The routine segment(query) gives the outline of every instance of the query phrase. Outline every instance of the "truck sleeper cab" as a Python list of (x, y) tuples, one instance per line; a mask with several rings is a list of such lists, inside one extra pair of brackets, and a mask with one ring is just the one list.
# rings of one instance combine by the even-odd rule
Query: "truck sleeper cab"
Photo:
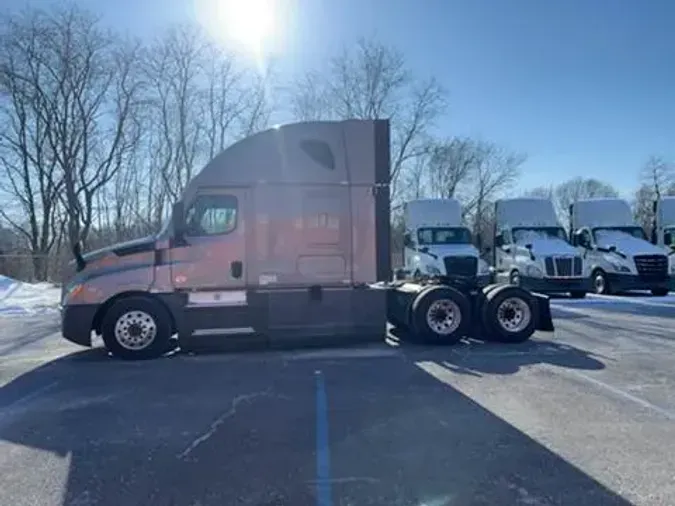
[(495, 204), (494, 263), (497, 280), (509, 283), (543, 293), (568, 293), (574, 298), (583, 298), (591, 288), (589, 271), (582, 257), (568, 241), (566, 232), (559, 224), (553, 204), (549, 199), (539, 198), (499, 199)]
[(609, 294), (633, 290), (650, 290), (654, 296), (668, 295), (670, 281), (668, 258), (663, 250), (649, 242), (643, 229), (635, 222), (628, 202), (614, 198), (582, 199), (570, 205), (573, 243), (589, 263), (595, 292), (599, 294)]
[(404, 221), (405, 225), (404, 244), (404, 272), (415, 280), (430, 276), (452, 276), (465, 279), (468, 284), (481, 287), (490, 284), (491, 275), (488, 263), (480, 258), (478, 249), (472, 244), (472, 234), (463, 223), (460, 203), (454, 199), (418, 199), (404, 204)]
[(227, 334), (234, 329), (252, 329), (272, 340), (312, 339), (319, 343), (325, 338), (350, 340), (383, 339), (387, 321), (397, 321), (418, 336), (436, 342), (456, 342), (480, 319), (500, 340), (526, 340), (536, 329), (553, 330), (548, 300), (524, 291), (465, 292), (438, 283), (410, 284), (390, 283), (389, 123), (385, 120), (350, 120), (339, 122), (316, 122), (285, 125), (262, 132), (234, 144), (212, 160), (187, 184), (180, 201), (173, 206), (171, 218), (158, 235), (83, 254), (75, 247), (71, 275), (62, 290), (62, 334), (66, 339), (84, 346), (92, 346), (92, 333), (101, 335), (107, 348), (119, 358), (138, 359), (160, 356), (167, 350), (171, 336), (177, 334), (181, 348), (189, 348), (198, 336)]
[(668, 256), (670, 282), (669, 283), (669, 290), (675, 290), (675, 196), (665, 196), (653, 202), (654, 220), (651, 233), (651, 242), (657, 246), (663, 249)]

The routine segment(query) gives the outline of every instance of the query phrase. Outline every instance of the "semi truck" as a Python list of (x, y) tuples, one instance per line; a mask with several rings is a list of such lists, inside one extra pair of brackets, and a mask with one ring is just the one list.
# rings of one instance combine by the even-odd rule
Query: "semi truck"
[(392, 280), (390, 249), (390, 147), (389, 120), (348, 120), (288, 124), (264, 131), (237, 142), (215, 157), (188, 183), (161, 232), (155, 235), (84, 254), (80, 245), (73, 247), (74, 261), (62, 292), (62, 335), (67, 339), (82, 346), (92, 346), (92, 335), (99, 335), (112, 355), (125, 359), (145, 359), (163, 355), (176, 335), (180, 348), (189, 348), (196, 336), (223, 339), (229, 329), (250, 329), (270, 341), (303, 338), (319, 343), (324, 339), (363, 340), (365, 335), (384, 341), (388, 321), (412, 337), (429, 343), (450, 344), (475, 333), (508, 343), (526, 340), (537, 330), (553, 331), (548, 298), (517, 287), (494, 285), (479, 289), (457, 278), (440, 276), (417, 282)]
[(584, 298), (591, 287), (588, 267), (579, 253), (569, 242), (564, 228), (560, 225), (553, 204), (548, 198), (524, 198), (502, 199), (495, 202), (494, 261), (496, 280), (544, 293), (569, 293), (572, 298)]
[(489, 264), (480, 257), (479, 250), (473, 245), (471, 231), (463, 224), (461, 204), (455, 199), (418, 199), (405, 203), (403, 212), (405, 229), (404, 240), (404, 274), (418, 280), (425, 277), (446, 276), (460, 277), (472, 282), (481, 287), (490, 284), (491, 273)]
[(668, 256), (670, 282), (669, 287), (671, 291), (675, 288), (675, 196), (665, 196), (653, 202), (654, 219), (651, 234), (652, 243), (662, 248)]
[(596, 198), (576, 201), (570, 205), (570, 210), (573, 243), (579, 250), (589, 264), (594, 291), (599, 294), (609, 294), (633, 290), (649, 290), (654, 296), (665, 296), (669, 293), (670, 275), (668, 257), (662, 248), (650, 243), (642, 227), (635, 222), (630, 206), (625, 200), (617, 198)]
[(653, 202), (654, 221), (652, 229), (652, 243), (664, 248), (669, 252), (675, 251), (675, 196), (665, 196)]

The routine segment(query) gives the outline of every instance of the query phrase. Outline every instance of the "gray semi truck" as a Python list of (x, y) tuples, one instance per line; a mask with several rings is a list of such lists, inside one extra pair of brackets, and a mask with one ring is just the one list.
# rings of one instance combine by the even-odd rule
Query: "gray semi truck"
[(390, 142), (388, 120), (350, 120), (289, 124), (258, 133), (236, 143), (214, 158), (189, 182), (162, 230), (156, 235), (86, 253), (75, 246), (71, 272), (62, 289), (62, 335), (67, 339), (82, 346), (92, 346), (92, 334), (100, 335), (109, 351), (124, 359), (153, 358), (166, 352), (173, 335), (186, 348), (197, 334), (220, 335), (233, 328), (249, 328), (273, 341), (305, 336), (314, 340), (371, 336), (383, 340), (388, 322), (406, 330), (410, 336), (432, 343), (453, 343), (474, 332), (507, 342), (525, 341), (537, 330), (553, 330), (548, 299), (515, 286), (497, 285), (481, 288), (450, 276), (433, 277), (420, 282), (393, 281), (390, 254)]

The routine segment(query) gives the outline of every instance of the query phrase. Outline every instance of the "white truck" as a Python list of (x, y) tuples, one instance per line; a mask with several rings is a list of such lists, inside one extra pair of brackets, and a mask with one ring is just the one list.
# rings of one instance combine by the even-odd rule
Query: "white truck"
[(461, 204), (456, 199), (419, 199), (407, 202), (404, 206), (405, 231), (404, 240), (404, 272), (416, 279), (426, 277), (445, 276), (462, 277), (478, 286), (485, 286), (490, 283), (491, 271), (488, 263), (480, 258), (479, 251), (473, 244), (471, 231), (463, 224)]
[(675, 289), (675, 196), (666, 196), (654, 202), (653, 206), (654, 214), (654, 221), (652, 229), (652, 243), (664, 249), (669, 259), (669, 270), (670, 280), (669, 287), (671, 290)]
[(515, 198), (498, 200), (495, 204), (494, 268), (496, 269), (496, 281), (517, 285), (543, 293), (568, 293), (574, 298), (583, 298), (591, 288), (590, 272), (581, 255), (569, 242), (564, 228), (559, 224), (553, 204), (548, 198)]
[(601, 294), (609, 294), (632, 290), (650, 290), (654, 296), (665, 296), (669, 291), (670, 274), (667, 256), (663, 249), (649, 242), (643, 229), (635, 221), (629, 204), (624, 200), (616, 198), (598, 198), (577, 201), (570, 205), (573, 244), (578, 247), (590, 268), (594, 292)]

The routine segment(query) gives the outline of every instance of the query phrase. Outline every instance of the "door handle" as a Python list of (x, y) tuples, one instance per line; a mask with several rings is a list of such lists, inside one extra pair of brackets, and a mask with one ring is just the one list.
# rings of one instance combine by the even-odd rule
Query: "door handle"
[(231, 274), (233, 278), (237, 279), (241, 278), (241, 277), (243, 273), (243, 264), (241, 261), (237, 260), (231, 262), (230, 267)]

